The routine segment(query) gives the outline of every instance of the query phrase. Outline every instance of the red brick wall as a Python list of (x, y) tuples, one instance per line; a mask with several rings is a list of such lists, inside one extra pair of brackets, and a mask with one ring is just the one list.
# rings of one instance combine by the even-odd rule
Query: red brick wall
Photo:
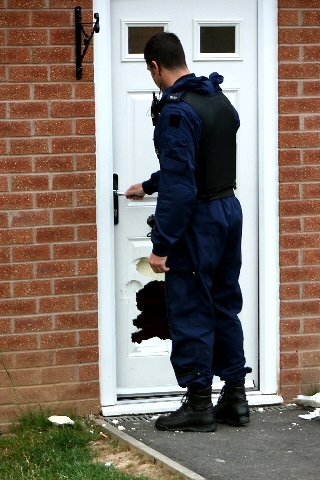
[(279, 92), (280, 118), (279, 122), (280, 138), (280, 206), (281, 234), (280, 240), (281, 256), (281, 392), (286, 399), (290, 400), (300, 393), (307, 394), (309, 388), (316, 386), (320, 391), (320, 26), (320, 0), (279, 0)]
[[(80, 2), (68, 0), (0, 0), (0, 117), (1, 125), (0, 156), (0, 425), (19, 413), (15, 401), (22, 406), (29, 404), (53, 404), (55, 411), (71, 409), (81, 412), (99, 411), (97, 303), (96, 227), (95, 222), (95, 135), (92, 45), (85, 58), (82, 81), (75, 80), (75, 49), (74, 8)], [(92, 0), (81, 0), (83, 21), (92, 22)], [(10, 372), (15, 388), (14, 392), (3, 361)], [(85, 30), (91, 32), (91, 24)]]

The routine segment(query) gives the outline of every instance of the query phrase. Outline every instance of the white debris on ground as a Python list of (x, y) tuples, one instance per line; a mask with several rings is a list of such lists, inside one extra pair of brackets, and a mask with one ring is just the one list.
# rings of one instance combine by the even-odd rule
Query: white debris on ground
[(297, 398), (294, 399), (296, 403), (301, 405), (313, 407), (320, 407), (320, 392), (314, 395), (310, 396), (298, 395)]
[(303, 419), (310, 420), (315, 418), (320, 419), (320, 408), (316, 408), (313, 412), (309, 412), (308, 414), (299, 415), (299, 417)]
[(62, 416), (55, 415), (51, 416), (47, 419), (56, 425), (74, 425), (74, 421), (70, 418), (67, 416)]

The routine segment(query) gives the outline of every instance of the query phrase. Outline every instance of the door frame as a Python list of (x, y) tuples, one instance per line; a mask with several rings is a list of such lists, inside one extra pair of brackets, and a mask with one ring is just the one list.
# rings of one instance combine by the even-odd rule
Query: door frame
[[(270, 403), (281, 402), (281, 397), (277, 397), (279, 382), (280, 333), (279, 328), (280, 315), (279, 308), (279, 222), (278, 199), (278, 64), (277, 49), (278, 45), (277, 0), (258, 0), (258, 98), (259, 214), (259, 365), (260, 393), (264, 398), (260, 403), (268, 403), (266, 396), (270, 396)], [(98, 269), (98, 299), (100, 367), (100, 398), (102, 407), (111, 406), (117, 404), (116, 378), (115, 277), (113, 203), (112, 185), (113, 171), (111, 63), (111, 27), (110, 0), (93, 0), (93, 11), (99, 13), (101, 29), (94, 42), (94, 66), (96, 111), (97, 213)]]

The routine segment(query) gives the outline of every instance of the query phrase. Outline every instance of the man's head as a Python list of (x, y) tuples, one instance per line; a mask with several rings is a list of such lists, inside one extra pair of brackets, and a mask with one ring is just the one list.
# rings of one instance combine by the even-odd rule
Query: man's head
[(144, 52), (144, 57), (148, 67), (154, 61), (169, 70), (174, 70), (184, 68), (186, 68), (185, 54), (181, 43), (179, 39), (175, 34), (167, 32), (161, 32), (150, 38), (145, 47)]
[(161, 32), (150, 38), (145, 47), (144, 52), (144, 57), (147, 64), (147, 68), (150, 72), (154, 81), (158, 87), (162, 90), (170, 86), (182, 75), (189, 73), (186, 63), (185, 54), (181, 43), (179, 39), (175, 34), (167, 32)]

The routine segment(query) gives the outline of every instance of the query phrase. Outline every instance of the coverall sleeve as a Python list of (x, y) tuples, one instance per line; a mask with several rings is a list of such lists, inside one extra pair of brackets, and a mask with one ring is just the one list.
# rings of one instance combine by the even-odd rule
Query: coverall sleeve
[(155, 219), (155, 226), (152, 231), (153, 253), (159, 256), (167, 256), (170, 252), (172, 246), (181, 238), (185, 231), (193, 211), (197, 194), (195, 175), (196, 162), (202, 131), (202, 121), (195, 111), (187, 103), (180, 102), (176, 104), (167, 104), (161, 112), (155, 131), (155, 142), (160, 154), (160, 168), (158, 198)]
[(150, 180), (145, 181), (142, 183), (142, 187), (145, 193), (149, 195), (150, 195), (158, 191), (159, 185), (160, 171), (158, 171), (151, 174)]

